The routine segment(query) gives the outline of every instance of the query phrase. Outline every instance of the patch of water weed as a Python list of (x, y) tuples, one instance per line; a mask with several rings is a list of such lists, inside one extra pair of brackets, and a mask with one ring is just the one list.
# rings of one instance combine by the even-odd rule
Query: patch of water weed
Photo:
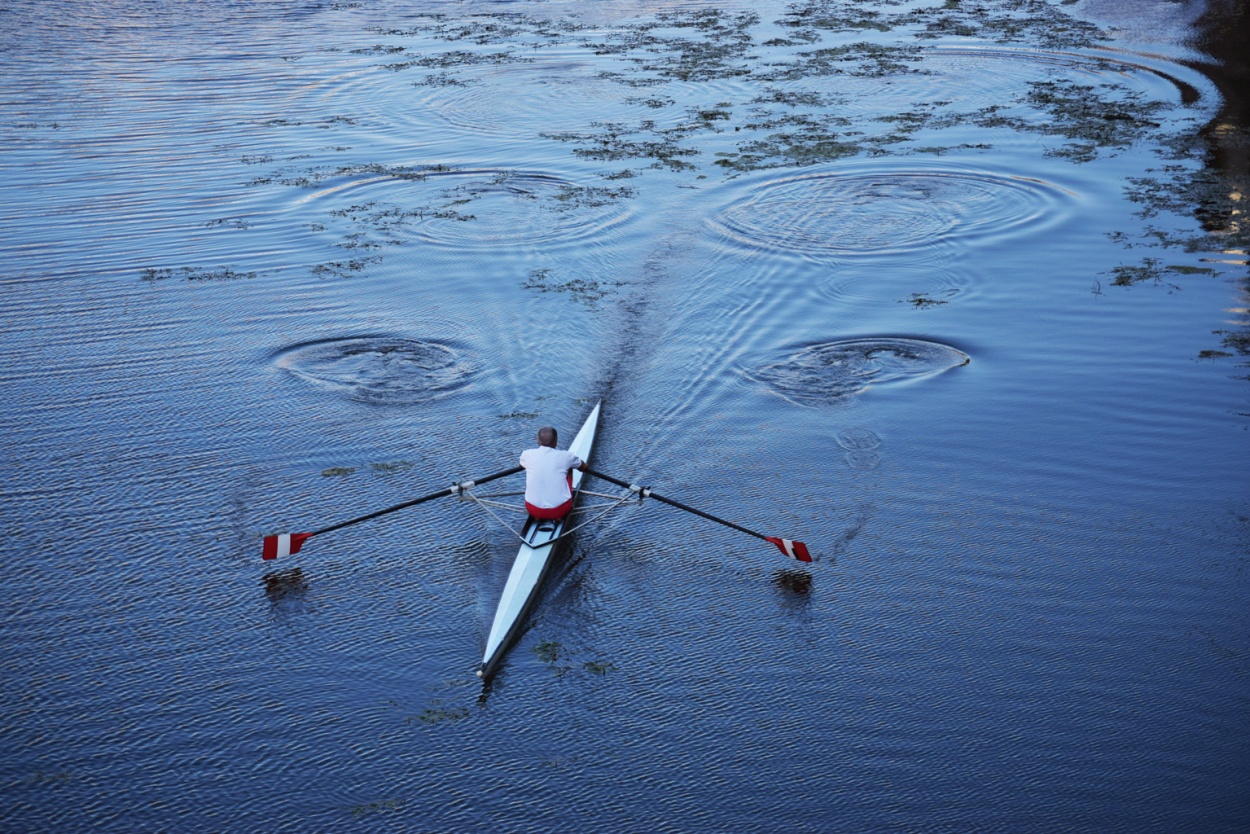
[[(784, 17), (776, 22), (781, 25), (796, 29), (807, 29), (811, 28), (837, 32), (863, 30), (890, 31), (894, 25), (893, 19), (884, 12), (868, 8), (861, 2), (832, 2), (826, 0), (792, 4)], [(878, 0), (873, 6), (899, 5)]]
[(528, 36), (533, 39), (523, 45), (534, 48), (550, 42), (558, 42), (568, 35), (591, 27), (569, 19), (557, 20), (531, 17), (515, 13), (500, 13), (467, 18), (458, 18), (450, 22), (442, 22), (426, 31), (432, 36), (449, 41), (471, 41), (479, 45), (495, 43), (515, 43)]
[(179, 269), (161, 268), (145, 268), (141, 273), (141, 279), (148, 282), (157, 282), (177, 278), (195, 282), (221, 282), (252, 279), (259, 273), (253, 271), (245, 272), (239, 272), (229, 267), (225, 267), (214, 270), (209, 270), (197, 267), (184, 267)]
[(561, 659), (563, 650), (563, 646), (559, 642), (550, 640), (543, 640), (533, 650), (541, 662), (548, 663), (554, 663)]
[(575, 208), (599, 208), (613, 203), (620, 200), (634, 197), (636, 193), (635, 189), (625, 186), (614, 188), (603, 186), (578, 186), (571, 184), (565, 184), (550, 198), (556, 202), (558, 208), (565, 210)]
[(1002, 43), (1025, 42), (1037, 44), (1050, 49), (1088, 47), (1109, 37), (1108, 33), (1093, 23), (1073, 17), (1048, 0), (1004, 0), (991, 4), (966, 0), (948, 0), (939, 7), (915, 9), (903, 16), (906, 24), (924, 27), (917, 37), (934, 39), (954, 36), (984, 38)]
[[(700, 150), (681, 146), (679, 142), (689, 134), (690, 129), (657, 130), (655, 122), (645, 120), (634, 129), (619, 122), (594, 122), (590, 125), (599, 132), (575, 132), (541, 133), (544, 138), (576, 144), (573, 154), (588, 159), (612, 162), (628, 159), (653, 159), (652, 167), (679, 171), (697, 168), (686, 158), (700, 155)], [(639, 138), (651, 136), (658, 138)]]
[(406, 723), (410, 725), (419, 724), (429, 726), (462, 721), (470, 717), (470, 710), (464, 707), (444, 707), (436, 705), (425, 709), (417, 716), (406, 719)]
[(673, 106), (677, 103), (673, 98), (656, 96), (644, 97), (639, 96), (625, 98), (625, 103), (644, 106), (654, 109), (660, 109)]
[(605, 676), (611, 671), (615, 671), (616, 667), (613, 663), (601, 660), (596, 660), (583, 663), (583, 669), (593, 674)]
[(949, 127), (969, 122), (988, 129), (1002, 128), (1070, 139), (1067, 144), (1045, 151), (1048, 156), (1066, 158), (1076, 162), (1088, 162), (1103, 154), (1114, 155), (1145, 139), (1161, 142), (1159, 114), (1175, 107), (1170, 102), (1146, 99), (1142, 94), (1114, 82), (1094, 85), (1049, 80), (1030, 82), (1027, 91), (1014, 101), (1018, 108), (1002, 105), (992, 105), (971, 113), (950, 113), (930, 118), (929, 127)]
[(398, 72), (415, 67), (430, 69), (451, 69), (465, 67), (490, 66), (501, 66), (520, 63), (533, 63), (535, 59), (527, 56), (519, 56), (509, 52), (478, 53), (461, 50), (455, 50), (441, 54), (421, 57), (405, 61), (380, 65), (382, 69)]
[(737, 152), (719, 152), (715, 164), (725, 169), (739, 172), (786, 166), (798, 167), (828, 162), (860, 154), (864, 148), (859, 141), (838, 134), (834, 129), (851, 125), (849, 120), (840, 116), (826, 114), (818, 116), (805, 113), (771, 115), (764, 120), (749, 122), (744, 128), (755, 131), (775, 130), (764, 137), (738, 143)]
[(401, 810), (403, 806), (402, 802), (398, 800), (383, 800), (373, 802), (355, 805), (350, 808), (350, 812), (353, 818), (358, 819), (374, 814), (383, 814), (395, 811)]
[(716, 9), (661, 12), (655, 19), (633, 25), (608, 35), (605, 40), (583, 44), (599, 55), (619, 55), (636, 64), (641, 71), (653, 73), (657, 78), (690, 82), (700, 82), (751, 75), (749, 50), (755, 45), (749, 30), (759, 23), (759, 16), (752, 12), (727, 12)]
[(840, 99), (824, 94), (812, 91), (796, 91), (777, 88), (769, 88), (748, 103), (754, 105), (767, 105), (778, 104), (793, 108), (802, 107), (818, 108), (843, 103)]
[[(358, 231), (346, 234), (343, 239), (334, 245), (351, 250), (364, 249), (377, 249), (386, 246), (401, 246), (404, 242), (403, 233), (410, 229), (414, 222), (433, 219), (466, 222), (476, 220), (476, 215), (460, 212), (459, 207), (470, 202), (472, 198), (458, 197), (442, 205), (413, 208), (404, 208), (397, 205), (372, 201), (362, 204), (357, 204), (330, 212), (331, 216), (346, 220), (357, 227)], [(381, 241), (371, 235), (381, 235)]]
[[(1243, 222), (1245, 198), (1244, 185), (1208, 167), (1196, 168), (1191, 164), (1171, 164), (1147, 172), (1152, 176), (1129, 178), (1125, 193), (1127, 198), (1138, 206), (1137, 216), (1147, 220), (1162, 214), (1192, 214), (1202, 222), (1203, 232), (1188, 238), (1171, 236), (1171, 245), (1182, 245), (1191, 251), (1250, 248), (1250, 224)], [(1149, 228), (1152, 237), (1161, 239), (1166, 237)]]
[(536, 419), (539, 415), (539, 413), (533, 412), (514, 411), (509, 413), (496, 415), (498, 419), (510, 419), (531, 420)]
[(353, 276), (363, 271), (370, 265), (381, 261), (380, 255), (366, 258), (356, 258), (343, 261), (332, 261), (316, 265), (312, 269), (312, 273), (320, 278), (344, 278)]
[(415, 467), (415, 463), (405, 460), (377, 463), (370, 463), (371, 472), (377, 477), (387, 477), (411, 470)]
[(1172, 104), (1161, 101), (1148, 101), (1140, 92), (1130, 91), (1118, 84), (1087, 85), (1070, 82), (1040, 81), (1030, 83), (1030, 89), (1025, 98), (1025, 102), (1052, 116), (1051, 121), (1033, 128), (1049, 135), (1061, 135), (1078, 142), (1077, 148), (1086, 147), (1123, 149), (1162, 126), (1155, 119), (1161, 111), (1172, 108)]
[(1119, 265), (1109, 272), (1116, 277), (1111, 283), (1115, 286), (1131, 286), (1147, 282), (1157, 285), (1166, 285), (1174, 289), (1181, 288), (1173, 283), (1165, 280), (1167, 275), (1184, 276), (1213, 276), (1221, 274), (1214, 268), (1180, 264), (1163, 265), (1159, 258), (1147, 257), (1138, 265)]
[(413, 82), (413, 86), (445, 87), (458, 86), (469, 86), (471, 82), (459, 78), (449, 73), (443, 72), (429, 75), (422, 79)]
[(1125, 287), (1147, 282), (1157, 285), (1166, 284), (1176, 291), (1181, 287), (1164, 280), (1165, 273), (1169, 270), (1163, 266), (1158, 258), (1144, 258), (1141, 264), (1135, 265), (1121, 265), (1113, 268), (1109, 273), (1115, 277), (1111, 283), (1115, 286)]
[(925, 309), (950, 303), (946, 300), (935, 299), (922, 293), (913, 293), (908, 299), (902, 300), (898, 303), (908, 303), (917, 309)]
[[(795, 37), (810, 38), (813, 31), (850, 32), (857, 31), (910, 32), (914, 38), (929, 40), (956, 37), (985, 39), (1002, 43), (1025, 42), (1052, 49), (1087, 47), (1110, 36), (1096, 25), (1068, 14), (1058, 7), (1068, 2), (1055, 3), (1044, 0), (999, 0), (993, 3), (953, 0), (917, 7), (914, 3), (897, 0), (878, 0), (869, 8), (857, 0), (808, 0), (790, 5), (787, 12), (777, 23), (792, 30)], [(900, 10), (892, 13), (888, 11), (891, 6)]]
[(322, 470), (321, 475), (324, 477), (348, 477), (356, 472), (356, 467), (333, 467)]
[[(1242, 356), (1250, 356), (1250, 332), (1244, 331), (1215, 330), (1214, 333), (1224, 337), (1222, 341), (1223, 346)], [(1224, 355), (1232, 355), (1232, 353), (1227, 353)]]
[(901, 75), (929, 74), (927, 70), (917, 65), (924, 59), (924, 52), (920, 47), (900, 44), (878, 44), (867, 41), (799, 53), (799, 59), (790, 65), (783, 65), (769, 77), (778, 80), (799, 80), (811, 77), (841, 75), (864, 78), (883, 78)]
[(219, 219), (207, 221), (204, 225), (205, 228), (221, 228), (226, 227), (238, 230), (245, 230), (251, 228), (252, 224), (240, 218), (221, 218)]
[(404, 52), (406, 48), (402, 46), (382, 44), (376, 44), (371, 46), (358, 48), (349, 50), (350, 54), (363, 55), (391, 55)]
[(552, 280), (550, 269), (533, 269), (521, 288), (535, 290), (544, 293), (567, 293), (574, 299), (592, 308), (600, 301), (616, 291), (620, 287), (625, 286), (625, 282), (617, 281), (601, 281), (594, 279), (575, 278), (562, 282)]

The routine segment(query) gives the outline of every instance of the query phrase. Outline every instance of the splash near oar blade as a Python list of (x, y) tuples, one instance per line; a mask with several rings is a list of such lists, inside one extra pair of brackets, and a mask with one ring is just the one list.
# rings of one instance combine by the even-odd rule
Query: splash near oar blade
[(297, 553), (304, 542), (314, 534), (310, 533), (295, 533), (291, 534), (277, 534), (264, 537), (262, 556), (263, 560), (272, 560)]
[(812, 559), (806, 546), (803, 542), (795, 541), (778, 537), (764, 537), (770, 542), (777, 546), (781, 551), (785, 555), (796, 560), (811, 563)]

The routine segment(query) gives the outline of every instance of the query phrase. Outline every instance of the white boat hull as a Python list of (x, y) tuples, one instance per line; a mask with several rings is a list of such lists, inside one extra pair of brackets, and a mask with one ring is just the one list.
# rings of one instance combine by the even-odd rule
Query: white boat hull
[[(539, 521), (529, 517), (521, 533), (525, 543), (521, 545), (504, 588), (487, 640), (479, 676), (485, 677), (491, 675), (525, 622), (525, 616), (533, 602), (561, 541), (554, 541), (565, 531), (568, 517), (558, 521)], [(601, 404), (596, 405), (567, 449), (584, 461), (588, 460), (595, 437)], [(576, 501), (584, 473), (575, 470), (572, 474), (574, 501)]]

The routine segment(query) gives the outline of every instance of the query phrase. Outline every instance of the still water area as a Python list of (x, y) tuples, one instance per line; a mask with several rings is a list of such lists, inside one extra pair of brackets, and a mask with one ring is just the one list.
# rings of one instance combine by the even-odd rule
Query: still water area
[[(1236, 834), (1250, 830), (1250, 271), (1247, 267), (1246, 3), (1107, 0), (600, 2), (17, 0), (0, 7), (0, 384), (0, 830), (7, 832), (1088, 832)], [(800, 565), (758, 540), (654, 501), (623, 507), (576, 534), (553, 567), (521, 635), (492, 681), (475, 675), (517, 542), (485, 512), (450, 496), (310, 540), (296, 556), (262, 562), (263, 535), (319, 528), (511, 466), (545, 423), (568, 438), (602, 399), (593, 467), (764, 533), (806, 541), (816, 562)]]

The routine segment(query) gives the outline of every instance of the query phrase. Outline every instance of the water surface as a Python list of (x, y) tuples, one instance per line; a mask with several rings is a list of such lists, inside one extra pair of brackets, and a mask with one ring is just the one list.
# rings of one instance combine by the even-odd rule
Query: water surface
[[(1246, 179), (1235, 5), (1078, 3), (513, 3), (97, 2), (0, 9), (3, 383), (0, 819), (10, 831), (563, 831), (937, 831), (1240, 832), (1247, 828), (1248, 588), (1246, 242), (1236, 204)], [(509, 466), (544, 422), (572, 432), (599, 398), (605, 410), (594, 466), (753, 528), (806, 541), (818, 561), (800, 567), (759, 542), (655, 503), (624, 510), (576, 537), (499, 676), (485, 689), (474, 674), (516, 543), (487, 516), (449, 498), (316, 539), (278, 564), (258, 559), (262, 534), (317, 528)]]

